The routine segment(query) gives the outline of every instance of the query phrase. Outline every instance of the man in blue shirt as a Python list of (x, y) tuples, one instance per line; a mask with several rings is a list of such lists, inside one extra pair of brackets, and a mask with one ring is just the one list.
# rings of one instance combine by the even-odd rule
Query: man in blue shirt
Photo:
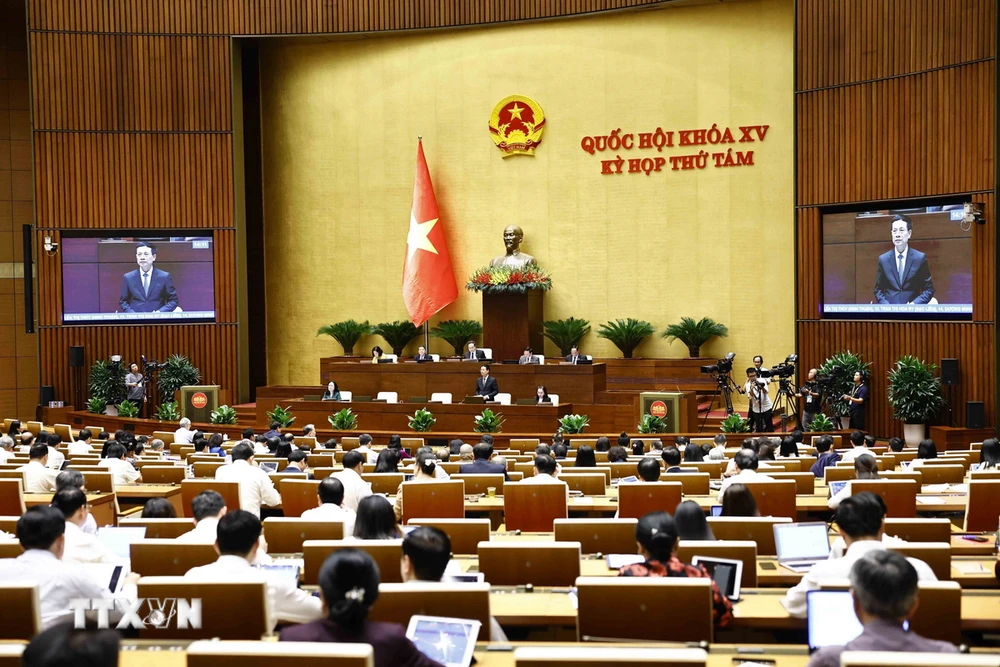
[(815, 476), (820, 478), (824, 477), (824, 471), (826, 467), (836, 465), (841, 459), (840, 455), (836, 452), (833, 439), (830, 435), (824, 435), (819, 438), (816, 443), (816, 448), (819, 455), (817, 460), (810, 469)]

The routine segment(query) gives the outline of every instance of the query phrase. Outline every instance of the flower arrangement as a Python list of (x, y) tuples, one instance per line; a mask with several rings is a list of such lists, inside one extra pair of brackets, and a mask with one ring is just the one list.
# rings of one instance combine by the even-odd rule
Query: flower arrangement
[(523, 293), (531, 289), (546, 291), (550, 290), (552, 286), (551, 274), (541, 268), (536, 264), (532, 263), (519, 268), (515, 268), (500, 266), (487, 266), (476, 270), (472, 275), (466, 285), (467, 290), (492, 294), (513, 293)]

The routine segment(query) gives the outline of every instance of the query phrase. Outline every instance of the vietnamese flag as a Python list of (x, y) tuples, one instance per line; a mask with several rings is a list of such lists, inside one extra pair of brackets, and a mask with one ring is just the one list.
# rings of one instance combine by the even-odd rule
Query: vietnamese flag
[(412, 323), (419, 326), (456, 299), (458, 292), (447, 244), (421, 142), (418, 139), (418, 145), (415, 180), (402, 283), (404, 301)]

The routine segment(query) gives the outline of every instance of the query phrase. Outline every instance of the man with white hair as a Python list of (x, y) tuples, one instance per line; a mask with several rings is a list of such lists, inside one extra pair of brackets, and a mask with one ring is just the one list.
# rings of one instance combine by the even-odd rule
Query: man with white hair
[(0, 463), (4, 463), (16, 454), (13, 451), (14, 443), (13, 439), (7, 435), (3, 435), (0, 439)]
[(194, 431), (190, 430), (191, 422), (189, 418), (182, 418), (179, 423), (179, 428), (175, 431), (174, 442), (185, 444), (193, 444), (193, 437)]
[(163, 452), (165, 444), (162, 439), (153, 439), (150, 443), (150, 450), (151, 452), (159, 454)]

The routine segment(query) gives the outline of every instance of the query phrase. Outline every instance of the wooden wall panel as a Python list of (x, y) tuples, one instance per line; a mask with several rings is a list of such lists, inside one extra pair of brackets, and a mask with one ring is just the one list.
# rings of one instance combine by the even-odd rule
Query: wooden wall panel
[(44, 228), (196, 228), (229, 227), (233, 225), (232, 135), (228, 134), (141, 134), (40, 132), (35, 134), (35, 165), (37, 225)]
[(225, 37), (207, 37), (73, 34), (33, 32), (31, 38), (33, 108), (34, 130), (230, 131), (231, 127), (230, 97), (231, 93), (229, 39)]
[(995, 32), (996, 10), (994, 0), (799, 0), (797, 4), (797, 89), (802, 90), (884, 78), (994, 57), (996, 47)]
[(994, 148), (992, 137), (995, 120), (995, 63), (990, 61), (864, 84), (801, 93), (797, 96), (798, 146), (798, 204), (807, 205), (900, 198), (993, 189), (994, 174)]
[(151, 359), (163, 360), (169, 354), (185, 354), (201, 371), (204, 384), (215, 384), (228, 389), (237, 388), (238, 352), (237, 326), (233, 324), (223, 325), (104, 326), (43, 328), (40, 332), (42, 350), (41, 371), (44, 384), (52, 384), (57, 395), (71, 401), (75, 395), (72, 372), (67, 363), (69, 346), (82, 344), (85, 349), (85, 361), (88, 368), (95, 359), (107, 359), (113, 354), (121, 354), (126, 362), (137, 360), (142, 353)]

